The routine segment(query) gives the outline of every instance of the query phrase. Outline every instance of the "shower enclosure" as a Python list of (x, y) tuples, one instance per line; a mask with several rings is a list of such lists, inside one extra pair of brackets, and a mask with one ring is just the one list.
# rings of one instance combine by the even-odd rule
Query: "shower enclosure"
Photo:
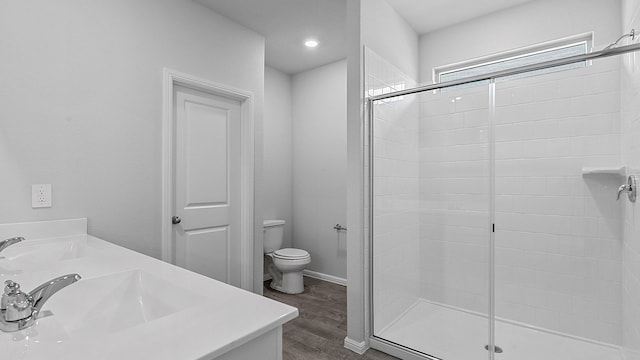
[[(491, 359), (621, 360), (622, 324), (621, 254), (623, 197), (616, 201), (617, 188), (627, 180), (620, 147), (620, 59), (617, 55), (640, 50), (638, 44), (616, 47), (598, 52), (417, 88), (400, 73), (386, 69), (386, 81), (370, 74), (367, 80), (369, 165), (370, 316), (371, 342), (376, 347), (407, 358), (458, 360)], [(364, 58), (369, 68), (380, 69), (384, 60), (367, 49)]]

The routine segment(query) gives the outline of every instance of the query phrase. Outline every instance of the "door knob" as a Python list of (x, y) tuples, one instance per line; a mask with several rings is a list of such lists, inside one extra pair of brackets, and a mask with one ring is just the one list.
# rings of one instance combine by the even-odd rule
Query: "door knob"
[(181, 218), (178, 216), (173, 216), (172, 219), (172, 224), (179, 224), (181, 222)]

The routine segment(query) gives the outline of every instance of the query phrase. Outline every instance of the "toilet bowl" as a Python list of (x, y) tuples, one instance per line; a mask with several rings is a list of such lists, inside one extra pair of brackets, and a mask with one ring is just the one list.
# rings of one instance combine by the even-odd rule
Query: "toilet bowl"
[(273, 260), (268, 266), (268, 271), (272, 278), (271, 288), (275, 290), (290, 294), (297, 294), (304, 292), (303, 271), (311, 261), (311, 257), (307, 251), (293, 248), (288, 248), (280, 249), (282, 244), (283, 236), (284, 220), (266, 220), (263, 225), (264, 239), (264, 248), (265, 254)]

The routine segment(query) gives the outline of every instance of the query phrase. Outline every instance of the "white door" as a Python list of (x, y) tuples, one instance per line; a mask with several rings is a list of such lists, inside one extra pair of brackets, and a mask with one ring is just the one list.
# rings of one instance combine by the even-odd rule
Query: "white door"
[(240, 227), (241, 205), (240, 201), (241, 171), (241, 105), (239, 101), (175, 85), (173, 94), (174, 102), (174, 185), (173, 242), (174, 264), (238, 287), (241, 285), (241, 258)]

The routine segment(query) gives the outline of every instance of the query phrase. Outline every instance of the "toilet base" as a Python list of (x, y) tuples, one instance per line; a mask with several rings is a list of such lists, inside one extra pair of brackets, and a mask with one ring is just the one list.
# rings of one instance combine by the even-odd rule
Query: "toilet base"
[(299, 294), (304, 292), (304, 286), (302, 270), (297, 272), (293, 272), (283, 273), (280, 281), (279, 282), (274, 279), (271, 282), (270, 287), (274, 290), (289, 294)]

